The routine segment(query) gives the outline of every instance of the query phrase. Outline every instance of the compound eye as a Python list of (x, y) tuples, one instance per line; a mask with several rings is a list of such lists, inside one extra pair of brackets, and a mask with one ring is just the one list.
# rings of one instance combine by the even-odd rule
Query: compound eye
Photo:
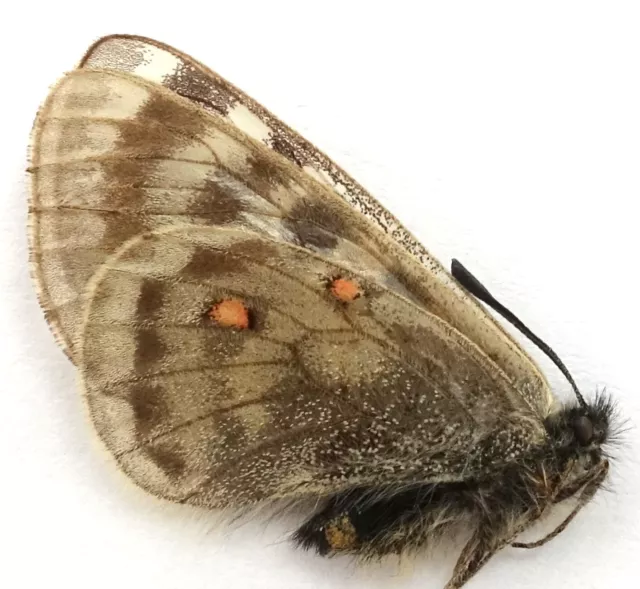
[(574, 421), (573, 425), (576, 438), (581, 445), (586, 446), (593, 440), (594, 434), (594, 429), (593, 424), (589, 417), (585, 416), (580, 416)]

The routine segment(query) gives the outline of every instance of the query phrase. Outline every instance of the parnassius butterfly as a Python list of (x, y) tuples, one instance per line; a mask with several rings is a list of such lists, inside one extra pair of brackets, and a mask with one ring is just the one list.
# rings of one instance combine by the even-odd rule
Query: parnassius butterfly
[[(154, 40), (117, 34), (95, 42), (77, 67), (56, 84), (38, 114), (33, 132), (30, 219), (31, 257), (41, 305), (55, 335), (79, 373), (94, 427), (120, 468), (140, 486), (162, 499), (212, 508), (244, 509), (274, 503), (315, 505), (293, 539), (324, 554), (349, 553), (369, 557), (412, 551), (464, 525), (470, 535), (447, 587), (459, 588), (496, 552), (507, 545), (535, 546), (556, 535), (599, 488), (609, 469), (602, 446), (610, 436), (611, 403), (604, 397), (586, 402), (556, 355), (504, 308), (456, 261), (450, 274), (372, 196), (316, 148), (235, 87), (193, 59)], [(557, 405), (539, 368), (475, 298), (496, 309), (546, 351), (575, 386), (576, 402)], [(559, 502), (576, 495), (577, 506), (563, 524), (538, 544), (518, 544), (515, 538)]]

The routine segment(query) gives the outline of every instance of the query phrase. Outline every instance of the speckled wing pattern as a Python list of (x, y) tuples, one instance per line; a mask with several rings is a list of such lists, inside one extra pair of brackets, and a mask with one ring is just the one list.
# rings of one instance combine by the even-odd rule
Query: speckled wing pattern
[[(33, 135), (30, 218), (33, 271), (47, 320), (81, 374), (91, 414), (98, 433), (125, 472), (152, 493), (172, 500), (210, 506), (246, 505), (271, 499), (319, 495), (370, 482), (406, 485), (419, 480), (452, 481), (501, 466), (507, 447), (512, 461), (545, 438), (542, 422), (552, 399), (543, 375), (524, 352), (383, 207), (320, 152), (235, 88), (187, 56), (149, 39), (114, 35), (95, 43), (79, 66), (56, 85), (38, 114)], [(253, 315), (251, 329), (233, 330), (212, 323), (206, 312), (215, 302), (233, 297), (243, 299)], [(360, 286), (362, 296), (349, 305), (330, 296), (326, 283), (341, 276)], [(490, 451), (500, 436), (501, 452)]]
[[(491, 371), (475, 346), (444, 322), (376, 282), (357, 276), (364, 295), (359, 304), (343, 306), (328, 296), (321, 277), (345, 273), (345, 268), (295, 245), (243, 229), (184, 226), (159, 230), (130, 241), (103, 265), (91, 282), (92, 295), (84, 330), (81, 367), (91, 411), (99, 433), (127, 473), (154, 494), (175, 500), (210, 506), (242, 505), (269, 499), (324, 495), (362, 484), (404, 485), (426, 480), (457, 480), (515, 459), (545, 437), (543, 429), (504, 375)], [(241, 295), (254, 313), (255, 327), (238, 331), (214, 328), (203, 314), (208, 302)], [(464, 394), (466, 382), (474, 382), (474, 396)]]

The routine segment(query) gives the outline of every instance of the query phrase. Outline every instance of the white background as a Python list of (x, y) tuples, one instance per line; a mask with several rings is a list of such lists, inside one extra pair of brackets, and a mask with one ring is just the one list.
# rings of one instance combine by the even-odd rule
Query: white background
[[(443, 261), (456, 255), (559, 352), (587, 396), (606, 384), (634, 426), (640, 418), (639, 271), (640, 123), (640, 5), (636, 2), (467, 2), (247, 2), (127, 2), (17, 2), (3, 9), (1, 105), (0, 324), (2, 389), (0, 393), (0, 587), (276, 589), (441, 588), (457, 556), (450, 550), (418, 558), (399, 568), (394, 561), (359, 569), (346, 559), (326, 560), (294, 550), (285, 540), (291, 524), (254, 522), (222, 529), (207, 514), (162, 505), (124, 481), (96, 447), (77, 392), (71, 365), (56, 347), (38, 307), (28, 275), (26, 239), (26, 157), (31, 121), (51, 82), (76, 63), (88, 45), (101, 35), (122, 31), (150, 36), (175, 46), (211, 66), (299, 130), (361, 181)], [(631, 429), (611, 477), (613, 492), (601, 494), (564, 533), (543, 548), (532, 551), (503, 550), (468, 586), (476, 589), (500, 587), (573, 588), (637, 587), (640, 574), (640, 432)], [(548, 361), (541, 360), (559, 397), (570, 395), (569, 388)]]

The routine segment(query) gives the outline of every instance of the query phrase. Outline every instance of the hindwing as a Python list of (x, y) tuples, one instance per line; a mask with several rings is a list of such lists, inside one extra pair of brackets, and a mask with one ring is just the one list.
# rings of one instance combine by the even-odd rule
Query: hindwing
[[(546, 438), (543, 424), (505, 374), (469, 340), (438, 317), (376, 281), (306, 249), (242, 228), (216, 228), (185, 225), (157, 230), (132, 239), (100, 267), (92, 281), (79, 358), (88, 402), (98, 432), (127, 474), (152, 493), (174, 500), (215, 507), (247, 505), (268, 500), (321, 496), (364, 485), (399, 488), (426, 481), (455, 481), (492, 472), (524, 455)], [(240, 300), (251, 315), (250, 325), (237, 328), (218, 324), (207, 311), (220, 301)], [(338, 275), (358, 285), (360, 296), (350, 304), (340, 300), (330, 291), (331, 280)]]

